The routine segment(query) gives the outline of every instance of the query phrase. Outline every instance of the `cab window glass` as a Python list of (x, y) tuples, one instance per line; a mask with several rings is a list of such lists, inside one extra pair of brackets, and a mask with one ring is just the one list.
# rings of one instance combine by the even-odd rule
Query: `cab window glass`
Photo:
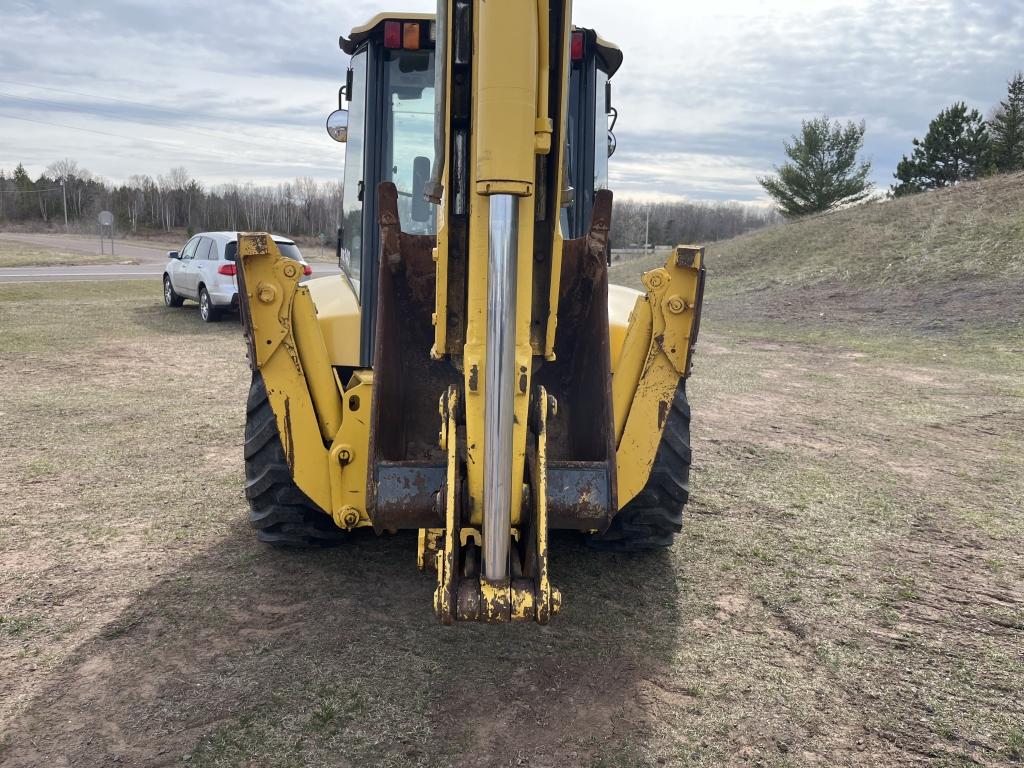
[(593, 96), (595, 100), (594, 166), (594, 190), (608, 189), (608, 116), (606, 110), (606, 98), (605, 89), (608, 78), (599, 68), (596, 73), (595, 87)]
[(362, 238), (363, 182), (365, 139), (364, 133), (366, 85), (366, 52), (361, 52), (351, 59), (352, 79), (352, 91), (348, 96), (349, 119), (347, 140), (345, 147), (344, 177), (342, 198), (343, 212), (341, 255), (341, 265), (353, 279), (359, 279)]
[(434, 234), (436, 229), (436, 207), (423, 200), (424, 187), (429, 178), (433, 158), (434, 58), (430, 50), (415, 51), (388, 51), (385, 61), (387, 85), (387, 107), (390, 126), (389, 136), (390, 145), (386, 150), (383, 180), (394, 182), (398, 193), (398, 208), (403, 231), (414, 234)]
[(561, 208), (560, 220), (564, 237), (573, 237), (579, 235), (576, 223), (580, 192), (579, 176), (581, 172), (578, 166), (582, 161), (583, 148), (578, 146), (580, 121), (582, 81), (584, 77), (580, 63), (574, 61), (570, 69), (566, 141), (565, 182), (576, 191), (573, 204)]

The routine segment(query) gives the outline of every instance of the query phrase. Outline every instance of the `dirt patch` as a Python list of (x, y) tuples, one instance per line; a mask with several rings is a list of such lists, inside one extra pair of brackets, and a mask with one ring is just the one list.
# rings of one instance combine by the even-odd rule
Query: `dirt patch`
[(853, 287), (843, 282), (823, 281), (800, 286), (776, 287), (767, 292), (759, 290), (713, 295), (705, 311), (710, 320), (782, 322), (801, 325), (809, 330), (834, 326), (866, 326), (941, 336), (953, 336), (966, 330), (1015, 328), (1018, 333), (1024, 326), (1024, 319), (1019, 310), (1020, 298), (1024, 293), (1024, 278), (1007, 277), (994, 281), (967, 277), (952, 283), (925, 283), (907, 286), (877, 286), (869, 284)]
[(440, 627), (430, 611), (432, 581), (414, 569), (415, 537), (362, 534), (326, 552), (278, 552), (258, 545), (246, 524), (241, 451), (247, 371), (238, 324), (203, 326), (194, 314), (163, 309), (156, 283), (100, 288), (64, 285), (44, 295), (27, 288), (0, 287), (5, 334), (0, 351), (4, 428), (0, 434), (0, 487), (6, 510), (0, 524), (0, 760), (4, 766), (68, 765), (339, 766), (719, 766), (1013, 764), (1020, 762), (1024, 561), (1017, 546), (1024, 531), (1024, 390), (1020, 359), (958, 337), (962, 353), (941, 358), (944, 341), (891, 334), (883, 354), (864, 336), (806, 339), (790, 327), (709, 321), (690, 388), (693, 407), (695, 466), (687, 527), (671, 550), (640, 556), (595, 553), (569, 534), (552, 537), (553, 576), (565, 595), (565, 610), (550, 627)]

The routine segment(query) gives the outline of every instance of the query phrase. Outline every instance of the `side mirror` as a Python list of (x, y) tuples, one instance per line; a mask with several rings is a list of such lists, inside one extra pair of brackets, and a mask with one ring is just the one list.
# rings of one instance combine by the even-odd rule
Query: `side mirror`
[(180, 260), (180, 253), (177, 251), (168, 251), (166, 256), (170, 259), (175, 259)]
[(348, 128), (348, 119), (349, 115), (348, 110), (342, 109), (337, 109), (328, 116), (326, 123), (327, 131), (331, 138), (338, 142), (343, 143), (347, 142)]
[(415, 156), (413, 164), (411, 210), (412, 220), (419, 222), (425, 222), (430, 220), (431, 206), (424, 196), (425, 187), (430, 177), (431, 165), (430, 159), (425, 156)]

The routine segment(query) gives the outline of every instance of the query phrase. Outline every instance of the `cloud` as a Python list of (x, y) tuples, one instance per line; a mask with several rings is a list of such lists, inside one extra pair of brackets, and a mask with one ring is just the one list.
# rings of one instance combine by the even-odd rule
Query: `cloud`
[[(623, 48), (626, 60), (613, 82), (618, 150), (611, 162), (611, 179), (621, 195), (752, 200), (764, 199), (754, 178), (782, 160), (782, 141), (797, 130), (801, 119), (822, 114), (867, 122), (866, 155), (874, 161), (874, 181), (886, 186), (896, 162), (939, 110), (961, 98), (985, 112), (1003, 96), (1006, 80), (1024, 64), (1024, 11), (1017, 0), (941, 0), (924, 4), (916, 0), (718, 0), (713, 4), (657, 0), (639, 5), (635, 14), (599, 0), (576, 0), (575, 23), (596, 28)], [(279, 181), (303, 174), (329, 180), (341, 174), (343, 151), (323, 132), (323, 118), (334, 107), (346, 64), (336, 38), (381, 9), (371, 2), (218, 2), (17, 0), (6, 5), (0, 33), (0, 168), (23, 162), (36, 174), (57, 157), (71, 156), (94, 172), (116, 180), (138, 172), (155, 175), (180, 164), (209, 184), (232, 180)], [(431, 11), (435, 3), (418, 0), (401, 5), (409, 11)]]
[[(760, 197), (760, 189), (750, 181), (783, 160), (782, 141), (797, 131), (801, 120), (821, 114), (868, 123), (865, 153), (874, 163), (874, 181), (885, 187), (901, 154), (909, 151), (911, 138), (921, 135), (938, 110), (963, 99), (985, 111), (1005, 93), (1005, 81), (1024, 64), (1024, 11), (1018, 2), (969, 2), (962, 0), (926, 3), (890, 0), (862, 2), (752, 2), (720, 0), (714, 4), (678, 4), (673, 11), (618, 16), (601, 3), (583, 0), (576, 4), (577, 22), (604, 30), (626, 51), (625, 63), (614, 79), (615, 101), (620, 113), (617, 135), (621, 149), (619, 176), (641, 187), (644, 174), (651, 174), (661, 192), (693, 196), (701, 194)], [(694, 165), (694, 154), (708, 159)]]

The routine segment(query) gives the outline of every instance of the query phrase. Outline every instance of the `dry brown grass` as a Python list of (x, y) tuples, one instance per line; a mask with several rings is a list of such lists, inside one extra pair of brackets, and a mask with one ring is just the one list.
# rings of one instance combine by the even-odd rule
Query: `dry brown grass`
[[(723, 288), (713, 288), (692, 382), (695, 465), (686, 529), (670, 551), (632, 557), (591, 552), (574, 535), (554, 537), (552, 574), (566, 596), (565, 611), (549, 626), (439, 626), (431, 613), (431, 580), (414, 569), (414, 537), (360, 535), (331, 552), (280, 552), (258, 545), (246, 523), (241, 451), (247, 371), (238, 324), (202, 325), (193, 309), (166, 310), (156, 282), (101, 285), (0, 286), (0, 489), (5, 505), (0, 526), (0, 764), (13, 767), (42, 765), (351, 766), (1010, 766), (1024, 761), (1024, 555), (1024, 335), (1015, 324), (947, 327), (940, 333), (865, 321), (768, 317)], [(904, 312), (928, 317), (928, 304), (907, 305)]]
[(75, 266), (105, 264), (133, 264), (138, 263), (121, 256), (83, 253), (60, 250), (27, 243), (5, 240), (0, 240), (0, 268), (13, 267)]
[(258, 766), (304, 765), (623, 766), (1010, 764), (1020, 758), (1024, 563), (1019, 552), (1024, 498), (1021, 356), (966, 344), (961, 357), (945, 356), (946, 343), (920, 338), (884, 346), (854, 333), (845, 344), (786, 340), (785, 328), (757, 333), (709, 320), (693, 380), (696, 468), (687, 529), (673, 550), (640, 557), (591, 553), (573, 536), (556, 536), (553, 567), (567, 607), (551, 627), (438, 627), (430, 610), (431, 581), (414, 570), (414, 538), (359, 536), (332, 552), (277, 552), (253, 541), (241, 492), (241, 445), (247, 371), (237, 323), (203, 326), (193, 311), (162, 308), (155, 283), (0, 287), (0, 386), (3, 390), (0, 485), (6, 508), (0, 527), (0, 709), (3, 765), (145, 765)]
[[(1008, 325), (1018, 329), (1024, 326), (1024, 173), (995, 177), (949, 189), (893, 200), (869, 203), (848, 210), (813, 216), (707, 246), (709, 308), (725, 317), (759, 322), (763, 317), (786, 324), (821, 325), (835, 320), (844, 325), (863, 323), (913, 332), (971, 332), (986, 328), (999, 332)], [(638, 287), (640, 271), (665, 263), (662, 255), (613, 265), (611, 279)]]

